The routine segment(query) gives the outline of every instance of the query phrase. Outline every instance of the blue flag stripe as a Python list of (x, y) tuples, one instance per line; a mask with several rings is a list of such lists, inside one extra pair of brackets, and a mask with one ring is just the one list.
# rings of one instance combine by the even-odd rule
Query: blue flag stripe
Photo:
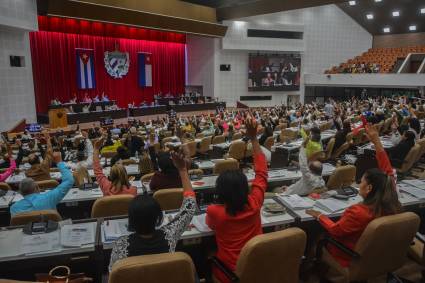
[(140, 52), (138, 57), (139, 65), (139, 86), (143, 87), (146, 86), (146, 82), (145, 65), (145, 54), (141, 53)]

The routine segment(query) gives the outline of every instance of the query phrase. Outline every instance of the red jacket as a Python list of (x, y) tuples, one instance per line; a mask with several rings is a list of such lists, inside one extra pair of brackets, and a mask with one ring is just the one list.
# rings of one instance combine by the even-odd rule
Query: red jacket
[[(208, 206), (206, 214), (206, 222), (209, 227), (215, 231), (215, 236), (218, 248), (217, 257), (226, 264), (226, 266), (235, 271), (237, 260), (241, 250), (250, 239), (258, 235), (262, 234), (261, 217), (261, 209), (264, 200), (264, 196), (267, 186), (267, 164), (264, 154), (261, 153), (254, 156), (255, 178), (252, 184), (252, 189), (248, 199), (248, 203), (244, 211), (239, 213), (235, 216), (228, 215), (224, 205), (212, 205)], [(218, 270), (214, 269), (214, 275), (222, 282), (228, 282), (227, 278)]]
[[(319, 216), (319, 221), (322, 225), (332, 237), (346, 246), (351, 249), (354, 249), (358, 240), (367, 226), (375, 217), (375, 216), (369, 207), (363, 204), (356, 204), (346, 209), (346, 210), (338, 221), (334, 222), (324, 215)], [(377, 158), (379, 168), (387, 174), (394, 177), (394, 172), (385, 150), (376, 153), (376, 160)], [(339, 262), (341, 266), (346, 267), (350, 266), (350, 257), (332, 245), (328, 245), (327, 249), (332, 256)]]

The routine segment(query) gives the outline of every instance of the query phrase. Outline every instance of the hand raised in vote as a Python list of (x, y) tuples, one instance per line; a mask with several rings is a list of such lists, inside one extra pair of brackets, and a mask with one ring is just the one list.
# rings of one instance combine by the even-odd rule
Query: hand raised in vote
[(188, 162), (189, 162), (183, 150), (179, 150), (181, 151), (173, 151), (170, 153), (174, 166), (179, 170), (187, 170), (188, 166)]
[(368, 138), (371, 142), (375, 143), (380, 141), (379, 138), (379, 133), (375, 127), (373, 126), (368, 125), (364, 128), (366, 128), (366, 134)]
[(246, 121), (246, 136), (251, 140), (256, 140), (257, 138), (257, 129), (258, 125), (255, 119), (251, 116), (249, 116)]
[(103, 144), (105, 139), (103, 135), (102, 137), (98, 138), (94, 143), (94, 148), (98, 150), (102, 147)]

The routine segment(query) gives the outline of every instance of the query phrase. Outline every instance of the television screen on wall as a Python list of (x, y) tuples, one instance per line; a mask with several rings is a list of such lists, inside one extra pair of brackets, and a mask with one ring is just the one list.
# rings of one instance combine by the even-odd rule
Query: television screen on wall
[(266, 54), (251, 53), (249, 56), (248, 85), (248, 91), (295, 91), (300, 89), (300, 82), (301, 60), (300, 54), (296, 53)]

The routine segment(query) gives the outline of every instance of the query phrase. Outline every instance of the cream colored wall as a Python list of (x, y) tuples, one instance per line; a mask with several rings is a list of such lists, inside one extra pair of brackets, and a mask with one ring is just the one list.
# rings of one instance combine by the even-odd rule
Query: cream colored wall
[(108, 5), (118, 7), (130, 9), (159, 14), (176, 17), (186, 18), (200, 21), (211, 22), (216, 23), (216, 13), (215, 9), (208, 7), (193, 4), (177, 0), (119, 0), (121, 1), (113, 0), (85, 0), (86, 2), (90, 2), (98, 4)]

